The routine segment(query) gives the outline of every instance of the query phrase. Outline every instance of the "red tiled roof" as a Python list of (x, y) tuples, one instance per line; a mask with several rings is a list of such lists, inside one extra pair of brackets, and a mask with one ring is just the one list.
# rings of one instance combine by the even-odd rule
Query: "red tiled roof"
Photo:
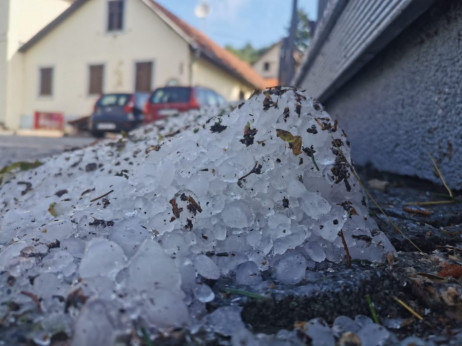
[(278, 78), (265, 78), (264, 80), (265, 84), (265, 88), (267, 88), (274, 87), (279, 85)]
[(150, 0), (153, 6), (163, 14), (171, 21), (189, 38), (198, 46), (203, 54), (217, 64), (233, 72), (253, 86), (257, 88), (264, 88), (266, 84), (264, 79), (248, 64), (214, 42), (204, 34), (176, 16), (153, 0)]

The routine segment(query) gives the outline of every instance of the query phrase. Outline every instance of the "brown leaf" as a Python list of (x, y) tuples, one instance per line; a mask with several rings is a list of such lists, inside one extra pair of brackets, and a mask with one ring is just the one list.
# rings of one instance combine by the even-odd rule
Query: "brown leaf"
[(394, 263), (394, 254), (393, 252), (389, 252), (386, 254), (386, 258), (390, 268), (392, 268)]
[(301, 151), (302, 145), (302, 140), (300, 136), (295, 136), (293, 141), (292, 144), (292, 150), (294, 155), (297, 155), (301, 154), (302, 150)]
[(280, 129), (276, 129), (277, 137), (278, 137), (285, 141), (289, 143), (292, 143), (294, 139), (294, 136), (288, 131), (282, 130)]
[(172, 206), (172, 211), (176, 218), (178, 218), (180, 217), (180, 213), (182, 210), (180, 207), (179, 209), (177, 203), (175, 199), (171, 199), (169, 202)]
[(276, 129), (277, 137), (278, 137), (285, 141), (289, 143), (294, 155), (298, 155), (301, 154), (302, 150), (302, 140), (301, 136), (294, 136), (288, 131), (283, 130), (279, 129)]
[(438, 275), (444, 277), (448, 277), (450, 276), (458, 279), (462, 277), (462, 266), (457, 264), (449, 264), (445, 266), (444, 266), (442, 270), (438, 273)]

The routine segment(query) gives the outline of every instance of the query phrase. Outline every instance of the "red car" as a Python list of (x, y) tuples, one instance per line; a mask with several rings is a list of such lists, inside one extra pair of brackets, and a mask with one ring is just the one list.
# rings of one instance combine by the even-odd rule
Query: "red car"
[(167, 117), (173, 115), (193, 109), (199, 109), (203, 106), (220, 106), (226, 104), (226, 100), (220, 95), (213, 90), (202, 87), (169, 86), (155, 89), (147, 101), (143, 110), (144, 116), (144, 123), (150, 123)]

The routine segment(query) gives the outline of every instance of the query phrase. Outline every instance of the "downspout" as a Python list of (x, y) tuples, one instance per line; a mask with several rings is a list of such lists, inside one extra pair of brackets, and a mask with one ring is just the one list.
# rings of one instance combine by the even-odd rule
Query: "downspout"
[(196, 61), (200, 58), (201, 54), (200, 48), (196, 45), (191, 44), (190, 47), (192, 52), (189, 67), (189, 86), (193, 86), (193, 80), (194, 82), (193, 73), (193, 66)]

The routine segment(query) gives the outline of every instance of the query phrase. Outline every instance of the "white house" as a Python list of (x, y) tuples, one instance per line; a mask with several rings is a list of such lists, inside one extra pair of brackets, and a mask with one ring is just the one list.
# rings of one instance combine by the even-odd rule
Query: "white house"
[(36, 33), (67, 8), (69, 7), (72, 1), (68, 0), (0, 0), (0, 124), (6, 122), (6, 115), (11, 112), (12, 103), (7, 102), (18, 97), (17, 93), (22, 72), (22, 60), (20, 55), (17, 50)]
[[(76, 0), (62, 13), (34, 35), (15, 45), (10, 44), (7, 57), (0, 61), (0, 122), (13, 129), (31, 126), (33, 114), (37, 112), (62, 113), (67, 120), (89, 114), (95, 101), (101, 93), (124, 91), (148, 91), (167, 84), (200, 85), (212, 88), (229, 100), (236, 100), (248, 96), (254, 88), (264, 87), (264, 81), (250, 66), (222, 48), (200, 32), (152, 0)], [(51, 15), (61, 4), (61, 10), (69, 4), (63, 0), (1, 0), (0, 4), (11, 8), (6, 16), (0, 6), (0, 15), (16, 30), (30, 23), (13, 10), (18, 2), (25, 8), (40, 3), (53, 3), (55, 7), (46, 13)], [(7, 42), (17, 41), (13, 30), (1, 28), (0, 35), (6, 32)]]
[[(282, 39), (275, 43), (268, 48), (252, 65), (253, 69), (263, 77), (265, 81), (265, 86), (270, 87), (275, 86), (279, 84), (279, 76), (281, 55), (281, 51), (283, 44), (284, 39)], [(299, 50), (295, 50), (293, 55), (294, 57), (295, 69), (297, 69), (300, 64), (302, 58), (302, 54)]]
[(274, 86), (278, 84), (278, 80), (280, 61), (280, 53), (282, 42), (281, 40), (269, 47), (266, 52), (255, 61), (252, 66), (265, 80), (266, 84), (270, 86)]

